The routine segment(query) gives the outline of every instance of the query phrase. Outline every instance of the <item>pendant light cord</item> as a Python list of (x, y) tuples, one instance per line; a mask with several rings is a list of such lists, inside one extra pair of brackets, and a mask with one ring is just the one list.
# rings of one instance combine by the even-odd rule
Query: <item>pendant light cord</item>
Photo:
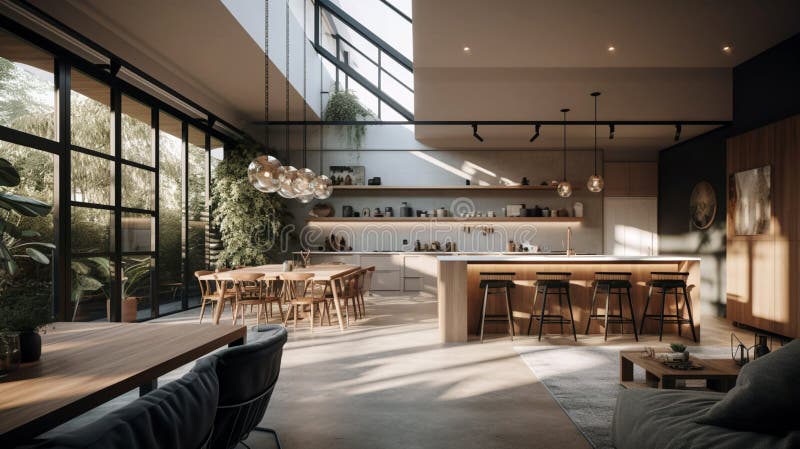
[(269, 55), (269, 0), (265, 0), (265, 37), (264, 41), (265, 57), (265, 65), (264, 100), (265, 104), (264, 115), (264, 120), (267, 125), (264, 126), (264, 138), (267, 152), (270, 152), (270, 135), (268, 123), (269, 123), (269, 68), (270, 64)]
[(290, 134), (290, 127), (288, 123), (290, 120), (290, 71), (290, 37), (289, 26), (290, 22), (289, 18), (290, 12), (289, 1), (286, 0), (285, 16), (286, 44), (286, 55), (285, 59), (286, 63), (285, 80), (285, 88), (286, 94), (285, 105), (286, 109), (285, 114), (287, 123), (285, 131), (286, 137), (286, 142), (287, 164), (291, 166)]
[(594, 175), (597, 176), (597, 100), (598, 95), (594, 95)]
[(566, 172), (566, 167), (567, 163), (566, 158), (566, 119), (567, 111), (566, 109), (562, 111), (563, 113), (563, 181), (567, 181)]
[(306, 27), (307, 1), (303, 0), (303, 38), (302, 42), (303, 48), (303, 99), (302, 103), (303, 111), (303, 156), (302, 154), (303, 161), (303, 165), (306, 169), (308, 167), (307, 158), (307, 107), (306, 103), (307, 87), (307, 56)]

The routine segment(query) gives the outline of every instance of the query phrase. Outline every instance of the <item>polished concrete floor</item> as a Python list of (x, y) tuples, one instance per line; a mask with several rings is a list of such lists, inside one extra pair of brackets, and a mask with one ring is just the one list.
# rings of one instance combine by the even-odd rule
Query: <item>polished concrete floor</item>
[[(541, 343), (532, 337), (519, 337), (513, 342), (506, 336), (490, 336), (484, 343), (442, 344), (438, 341), (436, 299), (431, 297), (368, 297), (368, 317), (353, 323), (342, 333), (337, 326), (315, 327), (313, 335), (302, 319), (296, 330), (289, 326), (289, 341), (285, 348), (280, 379), (262, 425), (274, 428), (279, 432), (284, 448), (588, 448), (589, 444), (514, 350), (514, 346), (533, 345), (576, 344), (569, 336), (547, 336)], [(731, 328), (724, 320), (703, 317), (703, 345), (728, 345)], [(632, 335), (613, 337), (605, 344), (601, 335), (579, 336), (578, 345), (618, 345), (625, 348), (635, 345)], [(129, 394), (110, 405), (77, 420), (72, 426), (135, 398), (135, 394)], [(197, 321), (199, 310), (193, 310), (163, 318), (158, 321)], [(254, 434), (247, 443), (252, 447), (273, 448), (270, 438)], [(657, 336), (645, 335), (637, 346), (657, 345)], [(176, 378), (188, 368), (184, 367), (163, 379)], [(752, 340), (752, 334), (736, 329), (738, 335)], [(678, 341), (677, 336), (670, 336), (669, 341)]]

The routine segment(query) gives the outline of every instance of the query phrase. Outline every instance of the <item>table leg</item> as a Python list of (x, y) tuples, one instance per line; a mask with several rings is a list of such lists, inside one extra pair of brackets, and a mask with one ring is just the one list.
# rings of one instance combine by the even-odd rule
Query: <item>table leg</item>
[(223, 282), (219, 292), (221, 296), (215, 309), (214, 310), (213, 322), (218, 325), (221, 318), (222, 312), (224, 308), (226, 291), (227, 289), (227, 282)]
[(647, 371), (645, 372), (646, 380), (646, 385), (650, 387), (654, 387), (663, 388), (661, 385), (661, 379), (653, 373)]
[(158, 379), (157, 378), (151, 380), (146, 383), (141, 385), (139, 388), (139, 396), (141, 397), (158, 388)]
[(620, 382), (629, 382), (633, 381), (633, 363), (629, 360), (622, 356), (620, 356)]
[(337, 313), (337, 317), (340, 327), (340, 331), (344, 331), (344, 323), (342, 317), (342, 313), (338, 295), (336, 287), (336, 279), (332, 279), (330, 282), (332, 290), (334, 303)]
[(661, 377), (659, 387), (662, 389), (675, 389), (676, 379), (670, 376), (663, 376)]

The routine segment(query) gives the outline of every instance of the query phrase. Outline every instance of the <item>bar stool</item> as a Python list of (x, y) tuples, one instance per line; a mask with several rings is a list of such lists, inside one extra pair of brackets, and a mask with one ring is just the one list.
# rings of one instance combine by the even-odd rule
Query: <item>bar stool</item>
[[(633, 309), (630, 291), (632, 285), (630, 281), (632, 273), (628, 272), (596, 272), (594, 278), (594, 286), (591, 304), (585, 334), (588, 335), (592, 319), (603, 319), (605, 330), (604, 341), (607, 341), (608, 331), (609, 324), (620, 324), (622, 333), (624, 334), (624, 324), (631, 324), (633, 329), (635, 340), (638, 341), (638, 335), (636, 327), (634, 310)], [(596, 313), (597, 307), (597, 297), (598, 291), (606, 293), (604, 314), (600, 314)], [(614, 314), (610, 314), (610, 300), (613, 295), (617, 295), (618, 313)], [(622, 295), (627, 296), (627, 301), (629, 306), (630, 318), (624, 318), (623, 312)]]
[[(481, 320), (479, 333), (481, 343), (483, 340), (484, 329), (486, 321), (507, 321), (512, 342), (515, 334), (513, 327), (510, 296), (509, 289), (515, 287), (512, 279), (517, 273), (509, 272), (494, 273), (488, 272), (480, 272), (480, 288), (484, 290), (484, 296), (481, 309)], [(487, 305), (489, 298), (505, 297), (506, 315), (486, 315)]]
[[(531, 319), (529, 324), (528, 333), (530, 335), (534, 319), (539, 319), (539, 323), (538, 340), (541, 341), (544, 324), (560, 324), (561, 332), (563, 335), (563, 326), (568, 323), (571, 324), (574, 339), (577, 343), (577, 336), (575, 327), (570, 295), (570, 285), (569, 280), (572, 274), (568, 272), (537, 272), (536, 287), (532, 307)], [(567, 303), (569, 310), (569, 319), (565, 318), (563, 314), (546, 314), (548, 294), (556, 294), (558, 298), (560, 308), (559, 312), (563, 311), (563, 299), (566, 298)], [(534, 313), (537, 299), (540, 292), (543, 293), (543, 298), (541, 312), (538, 318)]]
[[(648, 283), (649, 289), (647, 298), (640, 326), (639, 333), (642, 333), (645, 319), (651, 319), (659, 321), (659, 341), (662, 341), (664, 323), (676, 323), (678, 327), (678, 335), (681, 336), (681, 325), (685, 324), (689, 324), (691, 328), (693, 341), (697, 341), (694, 327), (693, 318), (689, 296), (687, 292), (687, 280), (690, 273), (684, 272), (651, 272), (651, 279)], [(651, 297), (655, 288), (655, 294), (661, 293), (661, 308), (659, 314), (647, 314)], [(671, 292), (674, 296), (676, 311), (674, 315), (669, 314), (665, 315), (665, 311), (666, 295)], [(685, 310), (689, 317), (685, 319), (679, 305), (679, 294), (683, 297)]]

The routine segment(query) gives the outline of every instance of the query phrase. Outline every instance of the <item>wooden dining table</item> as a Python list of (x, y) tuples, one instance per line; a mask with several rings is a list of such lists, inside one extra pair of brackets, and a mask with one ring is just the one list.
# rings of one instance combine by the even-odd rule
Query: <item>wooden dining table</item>
[[(341, 285), (341, 281), (344, 277), (361, 269), (359, 265), (337, 264), (321, 264), (298, 268), (294, 268), (292, 272), (312, 273), (314, 282), (329, 283), (332, 292), (340, 330), (345, 330), (345, 321), (342, 316), (342, 310), (338, 294), (337, 283)], [(237, 274), (248, 273), (256, 273), (261, 274), (266, 278), (276, 278), (285, 272), (282, 264), (270, 264), (213, 273), (199, 277), (200, 280), (211, 281), (215, 280), (224, 281), (233, 281)], [(228, 287), (228, 282), (220, 282), (220, 297), (224, 298), (214, 310), (214, 323), (219, 324), (225, 301), (230, 300), (224, 296)], [(234, 283), (234, 287), (238, 292), (239, 285)]]
[(13, 447), (27, 442), (38, 435), (129, 391), (140, 388), (140, 395), (156, 388), (157, 378), (224, 345), (234, 346), (245, 343), (247, 329), (243, 326), (184, 323), (91, 323), (59, 322), (48, 326), (44, 335), (41, 359), (37, 362), (22, 364), (19, 369), (0, 379), (0, 448)]

